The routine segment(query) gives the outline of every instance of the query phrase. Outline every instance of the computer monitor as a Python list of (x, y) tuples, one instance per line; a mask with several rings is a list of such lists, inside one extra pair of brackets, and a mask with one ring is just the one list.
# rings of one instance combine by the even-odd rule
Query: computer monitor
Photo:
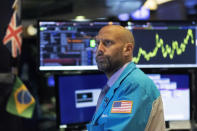
[(84, 21), (79, 22), (73, 21), (40, 21), (38, 22), (38, 26), (39, 34), (38, 32), (39, 44), (39, 70), (42, 71), (57, 71), (84, 70), (97, 70), (97, 68), (95, 60), (96, 42), (95, 37), (97, 34), (100, 28), (106, 25), (111, 24), (115, 24), (119, 25), (119, 22), (98, 22), (88, 21), (84, 22)]
[(190, 94), (190, 89), (191, 82), (190, 75), (188, 74), (148, 74), (148, 75), (153, 81), (156, 85), (160, 91), (162, 97), (164, 110), (164, 115), (165, 121), (177, 121), (190, 120), (191, 111), (190, 107), (191, 103)]
[(197, 54), (196, 50), (197, 34), (197, 21), (132, 21), (127, 23), (125, 26), (127, 28), (133, 33), (135, 40), (135, 47), (133, 56), (134, 56), (132, 60), (141, 68), (196, 68), (197, 66)]
[[(97, 100), (102, 88), (106, 84), (107, 80), (106, 75), (98, 73), (100, 74), (86, 74), (64, 75), (56, 75), (57, 97), (57, 101), (58, 123), (60, 127), (65, 127), (65, 125), (72, 125), (83, 124), (91, 121), (92, 118), (95, 111), (96, 103), (97, 105)], [(190, 84), (191, 82), (190, 75), (186, 73), (182, 74), (177, 73), (175, 74), (170, 73), (166, 74), (162, 73), (149, 73), (148, 75), (153, 81), (156, 85), (160, 91), (162, 97), (164, 109), (164, 115), (165, 121), (181, 121), (190, 120), (191, 113), (190, 108), (191, 103), (190, 94)]]
[(57, 102), (58, 122), (59, 126), (63, 128), (64, 127), (70, 125), (75, 125), (83, 123), (90, 122), (95, 111), (98, 97), (100, 93), (102, 88), (103, 88), (107, 81), (106, 75), (98, 73), (100, 74), (93, 74), (63, 75), (58, 75), (56, 76), (57, 92)]
[(87, 22), (65, 21), (49, 20), (47, 21), (38, 21), (39, 55), (39, 71), (50, 71), (91, 70), (97, 70), (95, 59), (96, 43), (95, 38), (100, 28), (106, 25), (110, 24), (114, 24), (121, 25), (128, 29), (133, 33), (135, 40), (135, 47), (133, 57), (133, 61), (141, 68), (197, 68), (197, 54), (196, 50), (197, 34), (197, 21), (138, 21), (114, 22), (107, 22), (85, 21)]

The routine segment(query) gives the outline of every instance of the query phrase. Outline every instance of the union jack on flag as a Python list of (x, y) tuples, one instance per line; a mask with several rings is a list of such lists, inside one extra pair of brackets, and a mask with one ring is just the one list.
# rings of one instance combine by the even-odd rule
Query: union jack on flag
[(15, 10), (13, 14), (10, 22), (7, 29), (6, 34), (4, 37), (3, 42), (3, 44), (7, 46), (7, 47), (11, 47), (9, 49), (12, 53), (12, 57), (14, 58), (18, 57), (16, 56), (21, 53), (22, 38), (21, 36), (22, 30), (22, 26), (20, 25), (16, 25), (18, 24), (17, 17), (17, 11)]

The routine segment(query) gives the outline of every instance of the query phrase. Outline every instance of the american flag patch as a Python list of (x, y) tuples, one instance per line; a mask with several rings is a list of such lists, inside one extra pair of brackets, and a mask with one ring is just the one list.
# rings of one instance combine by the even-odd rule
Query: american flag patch
[(131, 113), (132, 109), (132, 107), (133, 101), (114, 101), (112, 106), (111, 113)]

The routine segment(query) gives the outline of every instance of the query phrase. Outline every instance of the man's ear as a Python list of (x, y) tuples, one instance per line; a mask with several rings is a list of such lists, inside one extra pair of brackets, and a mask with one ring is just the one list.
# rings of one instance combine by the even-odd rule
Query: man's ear
[(124, 55), (128, 57), (128, 56), (132, 56), (134, 45), (131, 43), (126, 43), (124, 47), (124, 51), (123, 49)]

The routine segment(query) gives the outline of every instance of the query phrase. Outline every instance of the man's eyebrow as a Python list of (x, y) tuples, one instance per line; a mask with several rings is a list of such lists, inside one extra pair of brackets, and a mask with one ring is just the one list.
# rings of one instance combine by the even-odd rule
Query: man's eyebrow
[(99, 36), (97, 35), (93, 37), (96, 39), (98, 39)]

